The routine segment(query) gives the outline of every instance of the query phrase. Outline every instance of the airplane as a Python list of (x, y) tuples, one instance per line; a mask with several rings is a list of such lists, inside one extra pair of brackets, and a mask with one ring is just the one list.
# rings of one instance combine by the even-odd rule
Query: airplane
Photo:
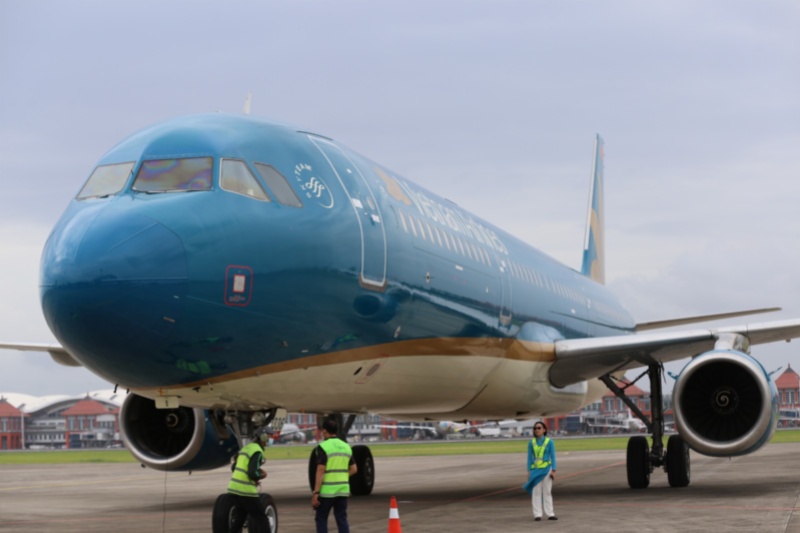
[(402, 421), (400, 422), (381, 424), (374, 426), (384, 430), (389, 430), (384, 438), (391, 440), (395, 438), (413, 438), (414, 440), (423, 439), (442, 439), (447, 438), (454, 430), (450, 427), (450, 422), (444, 421), (433, 424), (427, 424), (415, 422)]
[[(630, 432), (637, 433), (645, 430), (647, 425), (638, 418), (633, 416), (629, 408), (627, 413), (620, 413), (616, 416), (583, 416), (583, 422), (587, 428), (594, 432), (599, 429), (614, 432)], [(665, 422), (663, 431), (667, 432), (668, 428)]]
[[(495, 427), (500, 423), (504, 423), (507, 421), (497, 422), (490, 422), (479, 424), (474, 424), (469, 422), (447, 421), (439, 421), (434, 424), (423, 424), (411, 422), (397, 422), (393, 424), (386, 424), (376, 425), (380, 428), (393, 430), (400, 429), (418, 434), (422, 436), (437, 439), (443, 439), (458, 436), (470, 435), (477, 436), (481, 435), (481, 429), (488, 427)], [(533, 421), (531, 421), (529, 426), (533, 426)]]
[[(226, 464), (259, 426), (277, 423), (286, 410), (336, 417), (346, 439), (356, 414), (369, 412), (409, 421), (526, 419), (570, 412), (598, 400), (609, 387), (645, 424), (654, 444), (641, 434), (629, 439), (626, 465), (629, 486), (647, 488), (653, 470), (664, 467), (671, 487), (684, 487), (690, 483), (689, 449), (712, 457), (752, 453), (770, 439), (778, 421), (776, 385), (750, 351), (751, 346), (800, 337), (800, 319), (680, 331), (659, 331), (664, 328), (775, 310), (759, 309), (638, 324), (605, 284), (603, 139), (596, 135), (582, 268), (578, 272), (451, 202), (328, 137), (300, 128), (243, 115), (207, 114), (171, 119), (133, 134), (106, 152), (54, 227), (42, 253), (40, 278), (42, 310), (58, 345), (2, 344), (7, 349), (46, 351), (62, 363), (80, 365), (129, 392), (119, 415), (126, 448), (145, 466), (169, 471), (208, 469)], [(674, 386), (676, 432), (665, 445), (661, 385), (664, 362), (688, 359)], [(627, 398), (617, 379), (634, 367), (650, 380), (653, 413), (647, 417)], [(375, 479), (374, 461), (367, 445), (352, 447), (359, 472), (350, 483), (353, 494), (371, 494)]]
[(296, 424), (286, 422), (283, 423), (279, 433), (274, 438), (275, 443), (279, 443), (283, 444), (290, 443), (306, 443), (308, 440), (308, 433), (309, 431), (313, 432), (314, 427), (310, 428), (302, 429)]
[(440, 422), (439, 424), (444, 431), (445, 436), (456, 434), (459, 435), (471, 435), (481, 437), (510, 436), (510, 431), (517, 432), (528, 428), (532, 431), (533, 426), (540, 418), (523, 420), (511, 419), (496, 420), (477, 423), (469, 422)]

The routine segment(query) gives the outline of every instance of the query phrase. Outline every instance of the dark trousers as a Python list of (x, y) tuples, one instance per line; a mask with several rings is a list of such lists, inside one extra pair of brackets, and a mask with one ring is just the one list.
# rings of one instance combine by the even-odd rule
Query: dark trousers
[(349, 525), (347, 519), (347, 513), (348, 497), (319, 497), (320, 504), (316, 509), (315, 521), (317, 533), (328, 533), (327, 521), (332, 508), (338, 529), (338, 533), (349, 533)]
[(252, 533), (256, 532), (263, 533), (269, 533), (269, 523), (265, 514), (265, 509), (261, 502), (259, 497), (248, 497), (237, 495), (232, 495), (235, 501), (235, 505), (233, 513), (233, 517), (230, 529), (231, 533), (238, 533), (242, 531), (242, 527), (247, 517), (248, 524), (248, 531)]

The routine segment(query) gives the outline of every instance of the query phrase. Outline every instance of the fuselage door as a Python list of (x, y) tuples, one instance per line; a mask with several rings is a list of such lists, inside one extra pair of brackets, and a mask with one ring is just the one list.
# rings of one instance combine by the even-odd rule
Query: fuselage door
[(512, 294), (510, 264), (498, 253), (495, 254), (498, 265), (498, 272), (501, 289), (501, 298), (499, 320), (501, 326), (506, 327), (511, 324), (512, 316)]
[(362, 172), (343, 150), (333, 143), (317, 137), (310, 136), (311, 141), (318, 147), (329, 163), (340, 184), (349, 198), (351, 206), (358, 222), (362, 246), (361, 268), (359, 280), (362, 287), (383, 292), (386, 286), (386, 238), (383, 220), (378, 202)]

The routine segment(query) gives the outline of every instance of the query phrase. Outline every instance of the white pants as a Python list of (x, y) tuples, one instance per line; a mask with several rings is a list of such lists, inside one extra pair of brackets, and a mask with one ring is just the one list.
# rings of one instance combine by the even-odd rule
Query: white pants
[(549, 517), (555, 516), (553, 506), (552, 491), (552, 479), (549, 474), (534, 487), (532, 494), (533, 513), (534, 517), (542, 517), (542, 502), (544, 505), (544, 512)]

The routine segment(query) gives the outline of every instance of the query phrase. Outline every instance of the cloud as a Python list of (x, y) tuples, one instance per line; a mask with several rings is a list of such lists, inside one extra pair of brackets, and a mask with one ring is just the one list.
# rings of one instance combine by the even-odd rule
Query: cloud
[[(199, 8), (147, 0), (135, 4), (83, 2), (14, 3), (4, 7), (0, 23), (0, 177), (0, 251), (0, 339), (35, 342), (52, 340), (37, 303), (38, 257), (48, 231), (104, 152), (133, 131), (176, 115), (213, 111), (240, 112), (246, 92), (253, 91), (253, 115), (277, 119), (333, 137), (575, 268), (579, 268), (593, 135), (599, 131), (606, 139), (607, 274), (610, 285), (639, 320), (651, 320), (766, 305), (784, 305), (783, 317), (800, 316), (798, 277), (800, 224), (794, 208), (800, 193), (800, 68), (800, 4), (782, 1), (670, 2), (435, 2), (426, 4), (341, 2), (199, 4)], [(32, 389), (51, 376), (34, 367), (14, 375), (13, 382)], [(766, 346), (784, 360), (794, 345)], [(12, 355), (13, 365), (25, 369), (31, 356)], [(122, 39), (119, 23), (138, 30)], [(73, 375), (57, 366), (52, 377)]]

